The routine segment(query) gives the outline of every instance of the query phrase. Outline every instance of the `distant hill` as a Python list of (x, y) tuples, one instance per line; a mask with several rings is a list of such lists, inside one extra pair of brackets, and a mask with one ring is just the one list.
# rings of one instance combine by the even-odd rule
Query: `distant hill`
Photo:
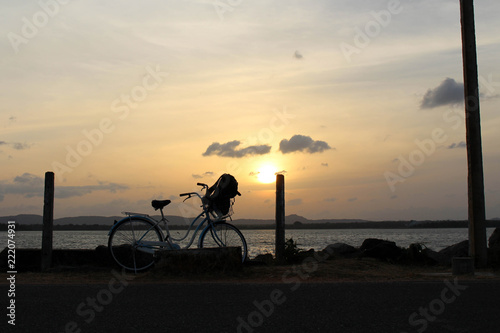
[(0, 217), (0, 223), (6, 223), (9, 221), (15, 221), (16, 223), (27, 224), (31, 225), (32, 224), (42, 224), (43, 220), (42, 216), (33, 214), (19, 214), (21, 215), (13, 216), (8, 216)]
[[(358, 219), (325, 219), (311, 220), (299, 215), (293, 214), (285, 217), (285, 222), (288, 228), (302, 229), (311, 228), (338, 229), (365, 228), (384, 228), (388, 229), (399, 228), (446, 228), (467, 227), (467, 221), (429, 221), (373, 221)], [(60, 230), (77, 229), (106, 229), (112, 226), (114, 222), (124, 218), (124, 216), (112, 216), (108, 217), (98, 216), (80, 216), (78, 217), (69, 217), (54, 219), (54, 224), (55, 228)], [(0, 225), (3, 225), (2, 230), (6, 230), (8, 221), (15, 221), (19, 227), (25, 226), (25, 230), (40, 230), (43, 223), (43, 219), (41, 215), (27, 214), (21, 214), (14, 216), (8, 216), (0, 217)], [(274, 227), (275, 223), (274, 217), (271, 219), (236, 219), (228, 222), (230, 222), (241, 228), (264, 228), (269, 229)], [(192, 218), (184, 218), (180, 216), (167, 216), (170, 226), (177, 228), (182, 228), (191, 224)], [(487, 227), (500, 227), (500, 219), (497, 218), (487, 221)], [(159, 216), (152, 216), (159, 221)]]
[[(57, 225), (81, 224), (94, 225), (108, 225), (112, 224), (114, 220), (120, 220), (126, 216), (113, 216), (109, 217), (97, 216), (80, 216), (78, 217), (69, 217), (54, 219), (54, 224)], [(310, 220), (304, 217), (294, 214), (285, 217), (285, 224), (291, 224), (298, 222), (305, 224), (314, 223), (345, 223), (370, 222), (370, 221), (358, 219), (330, 219)], [(6, 223), (9, 221), (15, 221), (20, 224), (26, 225), (43, 223), (43, 218), (41, 215), (27, 214), (21, 214), (16, 216), (8, 216), (0, 217), (0, 223)], [(236, 219), (231, 222), (237, 224), (274, 224), (275, 222), (274, 218), (270, 219)], [(172, 225), (184, 225), (189, 223), (194, 218), (186, 218), (179, 216), (168, 216), (166, 217)], [(160, 216), (152, 216), (159, 221)]]
[[(292, 225), (297, 222), (303, 224), (313, 224), (336, 223), (347, 223), (368, 222), (372, 222), (367, 220), (355, 219), (327, 219), (311, 220), (301, 216), (294, 214), (290, 214), (292, 215), (285, 216), (285, 225)], [(261, 225), (274, 224), (276, 219), (272, 218), (273, 219), (236, 219), (231, 222), (237, 225)]]
[[(68, 217), (54, 219), (54, 225), (109, 225), (109, 226), (113, 225), (114, 221), (123, 219), (126, 216), (122, 215), (123, 216), (113, 216), (109, 217), (99, 216), (90, 216)], [(43, 224), (43, 218), (41, 215), (29, 214), (22, 214), (14, 216), (8, 216), (0, 217), (0, 224), (6, 223), (9, 221), (16, 221), (16, 224), (23, 225), (38, 225)], [(172, 225), (182, 225), (186, 224), (186, 219), (179, 216), (167, 216), (167, 218)], [(154, 216), (152, 217), (159, 220), (161, 216)]]

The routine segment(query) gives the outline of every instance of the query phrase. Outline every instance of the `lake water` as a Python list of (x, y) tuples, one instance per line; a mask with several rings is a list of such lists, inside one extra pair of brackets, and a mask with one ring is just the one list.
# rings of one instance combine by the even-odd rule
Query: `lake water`
[[(447, 228), (445, 229), (338, 229), (320, 230), (316, 229), (296, 230), (286, 230), (286, 239), (293, 238), (297, 243), (299, 248), (306, 250), (310, 249), (323, 250), (327, 245), (339, 242), (359, 247), (366, 238), (376, 238), (394, 241), (399, 247), (407, 247), (412, 243), (421, 243), (434, 250), (438, 251), (446, 247), (468, 239), (468, 228)], [(107, 245), (107, 231), (54, 231), (53, 240), (53, 247), (57, 249), (92, 249), (100, 245)], [(241, 230), (247, 240), (250, 258), (263, 253), (274, 253), (274, 244), (275, 230)], [(42, 231), (16, 231), (15, 238), (16, 248), (41, 248)], [(0, 232), (0, 242), (2, 250), (7, 244), (7, 232)], [(495, 228), (487, 228), (487, 235), (488, 239), (493, 232)], [(172, 231), (174, 237), (178, 237), (183, 231)]]

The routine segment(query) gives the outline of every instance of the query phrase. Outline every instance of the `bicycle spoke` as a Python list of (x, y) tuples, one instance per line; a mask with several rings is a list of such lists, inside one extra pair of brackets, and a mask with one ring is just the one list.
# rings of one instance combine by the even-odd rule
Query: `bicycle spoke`
[(247, 245), (245, 240), (242, 234), (237, 228), (230, 224), (223, 222), (218, 223), (214, 223), (211, 227), (207, 228), (201, 236), (200, 243), (200, 248), (221, 247), (240, 247), (242, 251), (242, 258), (243, 262), (246, 258), (247, 252)]
[[(161, 233), (154, 226), (153, 222), (147, 220), (135, 219), (128, 219), (122, 221), (115, 227), (110, 236), (108, 242), (108, 247), (113, 258), (118, 264), (126, 269), (136, 272), (149, 268), (154, 264), (154, 260), (153, 251), (147, 253), (140, 250), (142, 241), (162, 241)], [(150, 245), (146, 248), (152, 248)]]

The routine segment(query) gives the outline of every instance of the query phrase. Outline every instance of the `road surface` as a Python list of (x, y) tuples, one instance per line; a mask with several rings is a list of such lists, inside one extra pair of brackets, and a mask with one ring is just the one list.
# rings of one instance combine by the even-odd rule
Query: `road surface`
[(5, 332), (249, 332), (385, 332), (496, 332), (500, 332), (500, 281), (457, 281), (452, 277), (434, 282), (381, 282), (303, 283), (297, 278), (283, 279), (284, 283), (189, 283), (139, 284), (128, 281), (117, 273), (105, 284), (17, 285), (15, 299), (15, 326), (7, 324), (8, 316), (3, 315), (0, 331)]

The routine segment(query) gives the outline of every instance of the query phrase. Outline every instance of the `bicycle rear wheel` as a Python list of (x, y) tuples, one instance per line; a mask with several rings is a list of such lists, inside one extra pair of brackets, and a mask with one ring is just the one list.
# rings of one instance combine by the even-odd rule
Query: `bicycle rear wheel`
[(118, 265), (124, 268), (135, 272), (144, 270), (150, 267), (154, 264), (154, 248), (150, 246), (141, 246), (141, 242), (146, 241), (162, 241), (162, 233), (153, 222), (146, 220), (131, 218), (133, 219), (125, 219), (119, 222), (113, 229), (108, 240), (108, 248), (112, 257)]
[(245, 239), (242, 233), (234, 226), (228, 223), (224, 222), (216, 222), (211, 225), (204, 230), (200, 237), (200, 241), (199, 248), (222, 247), (241, 247), (242, 255), (242, 261), (244, 262), (247, 257), (247, 244)]

